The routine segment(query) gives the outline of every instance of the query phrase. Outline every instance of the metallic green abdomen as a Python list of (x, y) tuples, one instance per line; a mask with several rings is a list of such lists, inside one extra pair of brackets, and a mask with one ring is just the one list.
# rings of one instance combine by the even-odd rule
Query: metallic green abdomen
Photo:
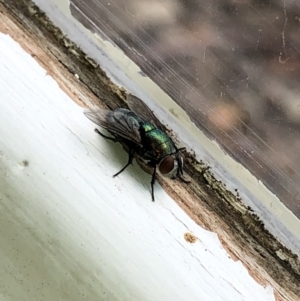
[(142, 140), (145, 150), (145, 158), (151, 160), (155, 160), (159, 161), (166, 156), (176, 152), (176, 148), (172, 140), (167, 134), (150, 123), (144, 123), (141, 127), (140, 131), (141, 131)]

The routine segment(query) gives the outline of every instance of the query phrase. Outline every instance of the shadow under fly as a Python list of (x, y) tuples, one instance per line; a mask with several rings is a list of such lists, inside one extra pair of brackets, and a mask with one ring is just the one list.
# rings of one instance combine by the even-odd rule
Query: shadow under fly
[(153, 169), (151, 183), (151, 191), (152, 201), (154, 201), (154, 186), (157, 170), (164, 176), (172, 179), (179, 178), (184, 182), (189, 183), (183, 177), (184, 156), (182, 152), (186, 149), (184, 148), (177, 148), (170, 136), (163, 130), (163, 126), (150, 109), (138, 98), (130, 94), (127, 97), (127, 103), (130, 109), (120, 108), (112, 111), (98, 108), (94, 108), (84, 112), (87, 118), (96, 124), (105, 129), (113, 135), (111, 137), (103, 134), (97, 129), (94, 131), (105, 138), (114, 142), (119, 142), (125, 144), (128, 148), (128, 163), (119, 171), (113, 175), (115, 177), (124, 171), (132, 162), (135, 155), (140, 157)]

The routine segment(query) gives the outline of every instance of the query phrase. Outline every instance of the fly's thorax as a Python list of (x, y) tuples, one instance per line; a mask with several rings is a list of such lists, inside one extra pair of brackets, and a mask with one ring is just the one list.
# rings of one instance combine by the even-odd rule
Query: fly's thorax
[(141, 134), (143, 145), (145, 149), (145, 156), (150, 159), (153, 159), (159, 162), (160, 160), (168, 155), (176, 152), (176, 148), (173, 142), (167, 133), (157, 128), (151, 123), (144, 123), (141, 127)]
[(163, 176), (168, 177), (173, 179), (183, 174), (184, 157), (183, 154), (178, 151), (176, 151), (176, 153), (169, 155), (165, 157), (159, 162), (158, 167), (159, 171)]
[(144, 122), (141, 126), (141, 131), (146, 135), (152, 132), (152, 131), (157, 129), (152, 123), (148, 122)]

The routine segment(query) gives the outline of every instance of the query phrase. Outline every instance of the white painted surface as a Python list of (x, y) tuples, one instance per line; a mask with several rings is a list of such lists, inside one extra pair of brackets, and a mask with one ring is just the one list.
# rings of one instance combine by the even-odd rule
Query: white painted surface
[[(156, 202), (152, 204), (149, 190), (150, 176), (143, 173), (138, 167), (130, 168), (116, 179), (111, 177), (128, 159), (121, 147), (102, 139), (93, 131), (94, 125), (82, 115), (82, 111), (68, 96), (62, 92), (55, 81), (40, 67), (36, 61), (8, 36), (0, 34), (0, 245), (0, 301), (15, 300), (90, 300), (231, 300), (252, 300), (260, 301), (275, 300), (271, 287), (264, 288), (256, 283), (241, 264), (230, 259), (215, 234), (202, 229), (193, 222), (157, 184), (156, 189)], [(192, 232), (200, 239), (194, 244), (188, 244), (182, 236), (188, 231)], [(28, 167), (21, 163), (28, 160)]]

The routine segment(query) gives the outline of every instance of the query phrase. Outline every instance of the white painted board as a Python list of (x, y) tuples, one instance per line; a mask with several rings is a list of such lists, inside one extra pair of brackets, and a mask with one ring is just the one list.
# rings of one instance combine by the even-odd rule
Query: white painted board
[[(150, 194), (150, 177), (137, 167), (131, 167), (117, 178), (111, 176), (127, 162), (127, 155), (120, 146), (102, 139), (93, 131), (94, 125), (83, 115), (82, 110), (60, 89), (55, 81), (40, 67), (36, 61), (8, 36), (0, 33), (0, 236), (0, 300), (52, 300), (202, 300), (236, 300), (262, 301), (275, 300), (271, 287), (264, 288), (253, 280), (241, 263), (233, 261), (222, 247), (216, 235), (201, 228), (192, 221), (160, 187), (156, 185), (156, 202), (152, 204)], [(184, 232), (193, 232), (199, 239), (194, 245), (184, 241)]]

